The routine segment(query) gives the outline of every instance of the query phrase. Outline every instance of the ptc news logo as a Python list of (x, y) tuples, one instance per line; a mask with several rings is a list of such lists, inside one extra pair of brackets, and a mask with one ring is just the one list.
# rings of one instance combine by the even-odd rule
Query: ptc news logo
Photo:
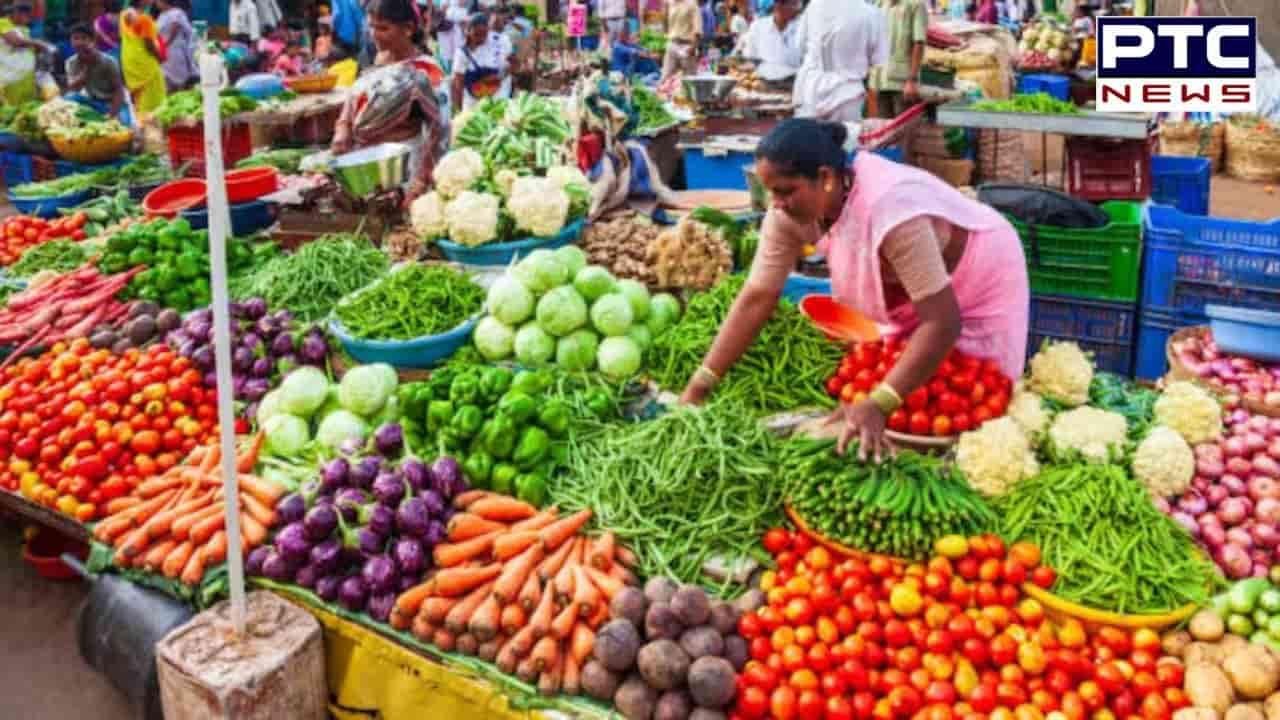
[(1256, 73), (1256, 17), (1210, 18), (1157, 18), (1105, 17), (1099, 19), (1096, 94), (1097, 110), (1108, 112), (1254, 112), (1257, 104)]

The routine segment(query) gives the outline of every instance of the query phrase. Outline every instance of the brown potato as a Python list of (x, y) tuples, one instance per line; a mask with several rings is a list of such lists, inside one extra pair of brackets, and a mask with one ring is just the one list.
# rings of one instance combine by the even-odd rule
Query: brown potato
[(1225, 714), (1233, 703), (1234, 695), (1231, 682), (1224, 672), (1215, 665), (1201, 662), (1191, 665), (1186, 672), (1184, 687), (1187, 696), (1193, 706), (1212, 709), (1220, 714)]
[[(1231, 654), (1224, 660), (1222, 668), (1238, 695), (1247, 700), (1261, 700), (1275, 692), (1280, 685), (1280, 665), (1270, 651), (1259, 645), (1248, 645), (1247, 647)], [(1259, 718), (1237, 718), (1234, 720), (1262, 720), (1260, 711)]]

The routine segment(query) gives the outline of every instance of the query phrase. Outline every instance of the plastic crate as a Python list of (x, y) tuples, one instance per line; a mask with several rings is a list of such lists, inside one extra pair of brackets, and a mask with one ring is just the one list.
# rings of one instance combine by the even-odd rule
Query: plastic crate
[(4, 152), (0, 154), (0, 165), (3, 169), (4, 185), (8, 188), (33, 181), (31, 156), (19, 153)]
[(1115, 303), (1059, 296), (1033, 295), (1030, 304), (1027, 357), (1034, 355), (1046, 339), (1074, 341), (1085, 351), (1092, 352), (1097, 368), (1126, 376), (1132, 375), (1137, 309), (1133, 303)]
[[(190, 162), (186, 175), (190, 177), (201, 177), (205, 176), (204, 133), (202, 125), (191, 127), (183, 126), (169, 128), (167, 136), (171, 164), (175, 169), (186, 162)], [(239, 161), (249, 157), (252, 152), (252, 137), (250, 127), (246, 122), (223, 126), (221, 139), (224, 168), (231, 168)]]
[(1168, 341), (1172, 334), (1182, 328), (1209, 324), (1206, 315), (1190, 312), (1179, 312), (1169, 308), (1143, 307), (1139, 317), (1137, 343), (1136, 341), (1134, 374), (1137, 379), (1156, 380), (1164, 376), (1168, 370), (1166, 350)]
[(1152, 191), (1151, 159), (1154, 148), (1154, 139), (1142, 140), (1121, 140), (1085, 137), (1068, 137), (1066, 145), (1066, 153), (1068, 180), (1068, 192), (1072, 195), (1092, 201), (1119, 200), (1143, 200), (1148, 198)]
[(1071, 82), (1069, 78), (1065, 76), (1049, 74), (1030, 74), (1021, 76), (1017, 92), (1021, 94), (1027, 94), (1046, 93), (1059, 100), (1066, 101), (1070, 100), (1070, 88)]
[(1142, 306), (1203, 314), (1206, 304), (1246, 307), (1261, 310), (1280, 311), (1280, 218), (1267, 223), (1220, 219), (1191, 215), (1167, 205), (1150, 204), (1146, 207), (1144, 221), (1145, 249)]
[(1141, 249), (1141, 206), (1132, 202), (1108, 202), (1100, 206), (1113, 221), (1100, 229), (1074, 229), (1040, 225), (1030, 226), (1006, 215), (1022, 240), (1031, 290), (1037, 294), (1062, 295), (1115, 302), (1135, 302), (1138, 296)]
[(1152, 159), (1152, 186), (1151, 201), (1158, 203), (1172, 205), (1185, 213), (1196, 215), (1207, 215), (1209, 211), (1212, 165), (1209, 159), (1203, 158), (1156, 155)]
[(685, 148), (684, 156), (686, 187), (690, 190), (714, 189), (719, 190), (749, 190), (748, 184), (744, 170), (755, 161), (751, 152), (726, 151), (708, 154), (700, 147)]

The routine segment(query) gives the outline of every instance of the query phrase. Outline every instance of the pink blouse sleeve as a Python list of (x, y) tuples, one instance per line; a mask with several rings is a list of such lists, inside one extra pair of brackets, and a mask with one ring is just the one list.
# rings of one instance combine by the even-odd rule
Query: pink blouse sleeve
[(783, 222), (774, 217), (772, 211), (767, 215), (761, 231), (761, 238), (754, 257), (748, 277), (748, 283), (757, 287), (780, 291), (799, 260), (802, 248), (790, 238), (781, 226)]
[(950, 283), (942, 252), (942, 244), (933, 222), (929, 217), (921, 215), (913, 218), (890, 230), (881, 243), (881, 255), (893, 270), (905, 292), (912, 301), (917, 301), (939, 292)]

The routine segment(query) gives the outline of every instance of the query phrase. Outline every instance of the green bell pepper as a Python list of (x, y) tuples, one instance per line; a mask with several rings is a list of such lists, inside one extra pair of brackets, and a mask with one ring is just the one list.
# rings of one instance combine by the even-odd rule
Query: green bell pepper
[(490, 402), (496, 402), (510, 387), (514, 374), (507, 368), (495, 367), (486, 369), (480, 378), (480, 391), (484, 398)]
[(421, 449), (425, 448), (426, 444), (421, 421), (406, 418), (402, 418), (400, 422), (403, 431), (405, 448), (410, 452), (416, 452)]
[(104, 273), (111, 274), (122, 272), (129, 267), (127, 256), (123, 253), (113, 251), (109, 251), (102, 258), (99, 264), (100, 268)]
[(536, 507), (542, 507), (547, 501), (547, 479), (541, 470), (518, 475), (515, 480), (515, 490), (517, 498)]
[(467, 439), (461, 436), (449, 427), (445, 427), (437, 435), (443, 454), (461, 455), (461, 451), (463, 450)]
[(613, 400), (607, 392), (599, 388), (593, 388), (587, 392), (584, 399), (587, 409), (599, 419), (609, 419), (615, 416), (616, 412), (616, 408)]
[(155, 269), (154, 284), (159, 291), (166, 292), (175, 288), (178, 282), (178, 278), (172, 267), (163, 264)]
[(482, 450), (471, 454), (467, 457), (462, 466), (463, 471), (467, 478), (472, 489), (485, 489), (489, 488), (493, 462), (492, 458)]
[(191, 253), (183, 253), (178, 256), (174, 265), (176, 271), (179, 276), (185, 280), (192, 280), (202, 275), (199, 258)]
[(496, 458), (504, 459), (510, 457), (515, 448), (518, 436), (518, 430), (514, 421), (507, 415), (500, 413), (487, 423), (489, 431), (486, 436), (486, 450)]
[(490, 477), (491, 483), (490, 489), (494, 492), (509, 495), (515, 494), (515, 483), (520, 471), (512, 465), (500, 462), (493, 466)]
[(520, 391), (513, 389), (504, 395), (498, 404), (498, 411), (512, 419), (517, 426), (523, 425), (533, 418), (537, 410), (537, 403), (532, 397)]
[(544, 403), (538, 414), (537, 423), (553, 437), (562, 437), (567, 434), (572, 420), (572, 412), (567, 403), (557, 398)]
[(183, 234), (177, 231), (171, 226), (163, 229), (156, 235), (156, 243), (158, 248), (165, 250), (177, 251), (181, 248), (184, 237)]
[(162, 298), (165, 306), (181, 311), (185, 311), (193, 308), (194, 304), (192, 303), (190, 294), (182, 287), (176, 287), (168, 291), (162, 293)]
[(428, 403), (425, 416), (428, 430), (430, 432), (435, 433), (449, 426), (454, 416), (454, 407), (453, 403), (447, 400), (432, 400)]
[(458, 408), (454, 415), (449, 427), (464, 438), (471, 438), (479, 432), (485, 420), (483, 411), (476, 405), (468, 404)]
[(526, 370), (517, 373), (512, 381), (511, 390), (532, 396), (542, 394), (551, 385), (551, 377), (543, 370)]
[(127, 256), (136, 246), (133, 236), (127, 233), (119, 233), (110, 236), (106, 244), (106, 249), (108, 253), (114, 253)]
[(192, 301), (195, 306), (201, 307), (208, 306), (211, 301), (211, 290), (207, 277), (200, 277), (195, 279), (191, 286), (191, 291)]
[(450, 385), (449, 392), (449, 399), (457, 405), (475, 404), (480, 398), (479, 383), (475, 372), (467, 371), (454, 378)]
[(432, 398), (439, 400), (447, 400), (449, 396), (450, 387), (453, 380), (458, 374), (456, 368), (447, 366), (432, 371), (426, 382)]
[(513, 462), (522, 469), (528, 469), (537, 465), (547, 458), (550, 451), (550, 439), (545, 431), (538, 427), (532, 426), (525, 429), (521, 434), (512, 456)]
[(414, 382), (400, 385), (397, 390), (397, 396), (402, 418), (409, 419), (419, 422), (425, 422), (427, 418), (427, 410), (430, 400), (429, 390), (424, 382)]
[(154, 258), (153, 253), (143, 247), (135, 247), (128, 255), (128, 260), (131, 265), (152, 265)]
[(568, 443), (564, 442), (552, 442), (548, 458), (549, 463), (556, 466), (568, 466), (569, 452)]

